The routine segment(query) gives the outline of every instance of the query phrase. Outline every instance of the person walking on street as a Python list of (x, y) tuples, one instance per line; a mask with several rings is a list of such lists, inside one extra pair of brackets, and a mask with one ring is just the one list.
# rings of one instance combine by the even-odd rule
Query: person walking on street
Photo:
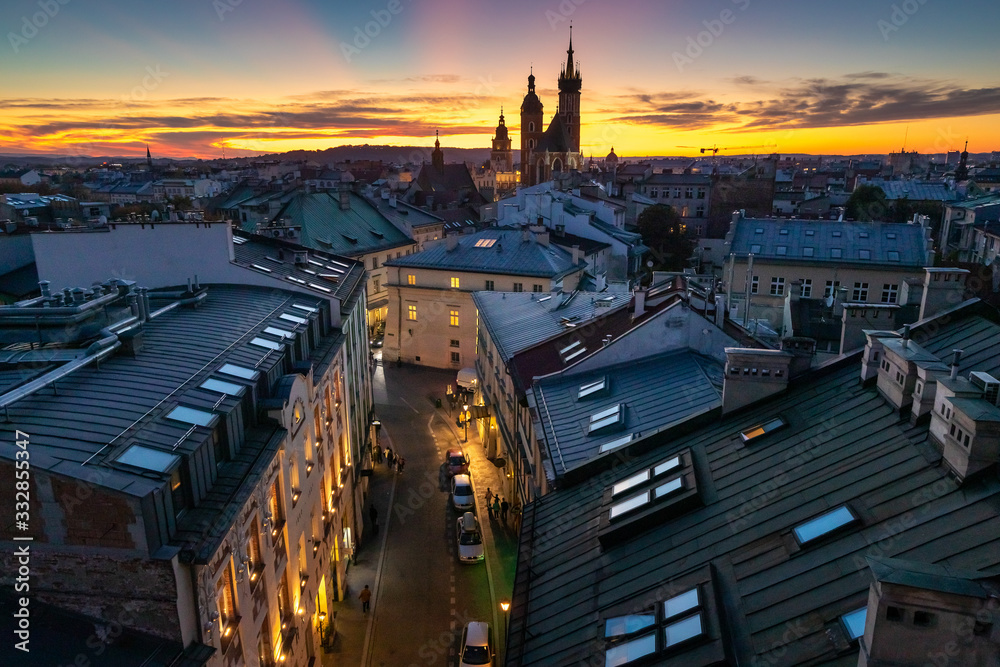
[(378, 511), (373, 503), (370, 507), (369, 514), (373, 530), (373, 536), (377, 536), (379, 527), (378, 524)]
[(507, 522), (507, 516), (510, 506), (506, 498), (503, 498), (500, 505), (500, 511), (501, 519), (505, 526)]
[(500, 498), (496, 495), (493, 496), (493, 501), (490, 507), (492, 511), (491, 512), (491, 518), (499, 518), (501, 509)]
[(488, 511), (490, 518), (493, 518), (493, 513), (492, 502), (494, 495), (489, 487), (487, 487), (485, 498), (486, 498), (486, 503)]
[(388, 446), (386, 449), (385, 455), (387, 466), (391, 471), (393, 462), (393, 451)]
[(362, 603), (363, 612), (366, 613), (369, 611), (370, 606), (370, 602), (372, 594), (370, 589), (368, 585), (365, 585), (364, 589), (360, 592), (359, 597)]
[(403, 471), (405, 464), (405, 458), (401, 457), (398, 457), (397, 462), (397, 468), (400, 475)]

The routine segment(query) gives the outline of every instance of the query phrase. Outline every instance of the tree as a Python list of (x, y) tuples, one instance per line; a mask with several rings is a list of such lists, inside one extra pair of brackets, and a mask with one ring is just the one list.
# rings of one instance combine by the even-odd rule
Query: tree
[(889, 221), (889, 206), (885, 193), (880, 187), (872, 185), (860, 185), (854, 191), (846, 203), (845, 214), (847, 218), (862, 221)]
[(637, 226), (645, 244), (649, 247), (654, 258), (654, 268), (659, 270), (679, 271), (686, 267), (689, 259), (693, 253), (694, 245), (679, 214), (672, 206), (661, 204), (656, 204), (643, 210), (637, 218)]

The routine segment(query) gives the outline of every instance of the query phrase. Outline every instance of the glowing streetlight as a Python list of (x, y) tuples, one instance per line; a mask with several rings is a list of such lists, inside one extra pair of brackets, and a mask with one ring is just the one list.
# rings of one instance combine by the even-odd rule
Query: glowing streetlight
[(504, 599), (500, 601), (500, 606), (503, 612), (504, 622), (503, 639), (506, 655), (507, 628), (508, 616), (509, 609), (511, 604), (509, 600)]
[(463, 406), (463, 410), (465, 429), (465, 437), (464, 442), (468, 443), (468, 424), (470, 416), (469, 409), (470, 405), (466, 404)]

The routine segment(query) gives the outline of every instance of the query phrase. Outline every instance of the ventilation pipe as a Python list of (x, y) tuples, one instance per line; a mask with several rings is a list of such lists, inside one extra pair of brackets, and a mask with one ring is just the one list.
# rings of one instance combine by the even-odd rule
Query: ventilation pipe
[(51, 297), (50, 286), (50, 281), (43, 280), (39, 282), (41, 294), (43, 298), (48, 299)]
[(959, 362), (963, 353), (962, 349), (953, 349), (953, 358), (950, 369), (950, 378), (953, 380), (957, 378), (959, 367)]
[(138, 296), (139, 322), (145, 322), (148, 320), (149, 312), (148, 289), (145, 287), (138, 287)]
[(905, 323), (903, 327), (902, 340), (902, 348), (907, 350), (910, 337), (910, 325)]

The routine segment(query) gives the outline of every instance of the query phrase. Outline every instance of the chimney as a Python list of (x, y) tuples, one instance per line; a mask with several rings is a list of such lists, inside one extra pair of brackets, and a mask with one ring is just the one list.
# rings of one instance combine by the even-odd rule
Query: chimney
[(448, 234), (445, 236), (446, 246), (446, 250), (450, 252), (454, 250), (458, 245), (458, 234)]
[(50, 281), (44, 280), (39, 282), (39, 287), (41, 292), (41, 296), (46, 299), (51, 298), (50, 285)]
[(789, 366), (789, 377), (794, 378), (806, 372), (810, 369), (816, 350), (816, 340), (808, 337), (797, 336), (795, 337), (788, 337), (781, 340), (781, 350), (790, 353), (793, 357)]
[(965, 282), (970, 272), (966, 269), (950, 268), (925, 267), (924, 288), (920, 308), (919, 319), (923, 320), (934, 316), (961, 303), (965, 300)]
[(135, 292), (131, 292), (127, 295), (126, 300), (131, 312), (131, 315), (137, 317), (135, 318), (140, 318), (140, 312), (138, 302), (138, 296)]
[(530, 234), (529, 230), (526, 226), (522, 228), (522, 242), (528, 242), (530, 239)]
[(788, 351), (767, 350), (748, 348), (724, 348), (727, 358), (722, 400), (722, 410), (725, 414), (783, 391), (787, 386), (794, 355)]
[(390, 194), (388, 198), (388, 205), (393, 208), (397, 208), (397, 200), (395, 194)]
[(535, 234), (535, 239), (538, 244), (545, 247), (549, 246), (550, 237), (549, 232), (540, 232)]
[(572, 261), (574, 265), (578, 265), (583, 258), (583, 254), (581, 250), (579, 245), (573, 245), (571, 249)]
[(736, 210), (735, 209), (732, 213), (731, 218), (731, 222), (735, 224), (736, 223), (742, 218), (742, 211)]
[(137, 287), (138, 292), (137, 303), (139, 311), (139, 318), (140, 322), (146, 322), (149, 318), (149, 308), (148, 291), (146, 287)]
[(340, 210), (347, 211), (351, 209), (349, 184), (342, 180), (339, 184), (338, 192), (339, 206)]
[(950, 379), (955, 380), (957, 377), (959, 366), (959, 362), (961, 358), (963, 351), (959, 349), (953, 349), (953, 358), (952, 362), (950, 366)]
[(997, 396), (1000, 392), (1000, 381), (983, 372), (972, 372), (967, 379), (963, 377), (945, 378), (938, 382), (936, 406), (931, 412), (931, 425), (929, 431), (932, 441), (940, 450), (945, 463), (960, 482), (988, 469), (994, 469), (1000, 460), (1000, 408), (996, 406)]
[(890, 304), (851, 304), (845, 306), (841, 315), (841, 336), (839, 354), (844, 354), (862, 347), (866, 344), (866, 331), (883, 326), (888, 329), (893, 326), (898, 305)]
[(635, 290), (633, 294), (634, 302), (634, 310), (632, 315), (633, 319), (642, 316), (645, 311), (645, 305), (646, 289), (640, 288)]
[(902, 331), (902, 346), (903, 350), (908, 349), (910, 337), (910, 324), (903, 324)]

